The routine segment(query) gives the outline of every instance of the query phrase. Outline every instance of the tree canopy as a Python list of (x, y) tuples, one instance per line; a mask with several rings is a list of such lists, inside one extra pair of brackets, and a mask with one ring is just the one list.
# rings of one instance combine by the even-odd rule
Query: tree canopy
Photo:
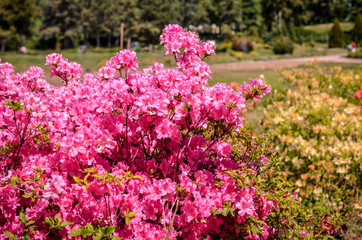
[[(122, 22), (124, 26), (124, 41), (131, 40), (136, 40), (144, 44), (154, 44), (158, 42), (158, 37), (163, 27), (168, 24), (177, 23), (190, 30), (199, 32), (201, 36), (216, 38), (226, 38), (231, 34), (240, 33), (246, 35), (259, 36), (263, 37), (270, 36), (288, 35), (293, 39), (292, 28), (308, 24), (329, 23), (336, 18), (342, 21), (353, 21), (362, 11), (362, 0), (219, 0), (78, 0), (1, 0), (0, 5), (0, 39), (1, 49), (19, 47), (25, 37), (35, 34), (38, 38), (38, 47), (45, 48), (67, 48), (76, 47), (80, 44), (91, 45), (100, 47), (105, 46), (111, 47), (119, 44), (119, 29)], [(34, 22), (39, 23), (35, 29)]]

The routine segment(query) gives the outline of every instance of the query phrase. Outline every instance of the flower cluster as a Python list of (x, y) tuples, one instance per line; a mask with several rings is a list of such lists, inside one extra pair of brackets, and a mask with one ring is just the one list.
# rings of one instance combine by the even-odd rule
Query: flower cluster
[(239, 91), (242, 92), (245, 99), (255, 99), (253, 98), (259, 99), (263, 96), (269, 94), (271, 90), (266, 84), (264, 84), (262, 79), (258, 78), (254, 79), (252, 78), (250, 79), (249, 80), (249, 84), (245, 82), (239, 87)]
[[(75, 63), (70, 63), (59, 54), (48, 55), (46, 64), (55, 66), (50, 71), (62, 79), (65, 86), (53, 86), (47, 83), (40, 68), (31, 68), (23, 73), (16, 73), (10, 64), (0, 64), (0, 239), (27, 239), (122, 239), (209, 239), (233, 237), (243, 239), (280, 239), (318, 233), (319, 237), (338, 224), (334, 219), (323, 216), (330, 226), (322, 228), (317, 224), (296, 223), (306, 211), (299, 211), (299, 200), (279, 179), (283, 179), (278, 172), (272, 170), (272, 149), (256, 138), (244, 133), (245, 92), (236, 92), (227, 84), (206, 85), (210, 73), (209, 66), (200, 59), (213, 53), (213, 48), (200, 42), (196, 34), (183, 31), (180, 26), (170, 25), (165, 30), (161, 38), (168, 53), (179, 53), (176, 69), (167, 69), (159, 63), (136, 73), (137, 62), (135, 53), (127, 50), (119, 53), (108, 61), (96, 74), (85, 74), (81, 82), (81, 67)], [(250, 82), (252, 90), (259, 92), (267, 91), (260, 80)]]
[[(311, 204), (316, 202), (335, 211), (349, 214), (355, 205), (355, 200), (361, 187), (360, 168), (362, 156), (362, 115), (359, 106), (354, 104), (353, 93), (355, 86), (361, 83), (360, 75), (353, 72), (343, 71), (339, 68), (333, 68), (328, 71), (319, 67), (312, 63), (313, 67), (300, 70), (284, 71), (282, 77), (295, 86), (296, 91), (277, 91), (272, 97), (283, 101), (271, 103), (265, 110), (264, 126), (274, 138), (282, 158), (286, 160), (286, 171), (290, 180), (296, 182), (298, 194), (304, 198), (304, 202)], [(347, 98), (341, 98), (347, 93), (352, 94)], [(349, 89), (343, 92), (344, 88)]]
[(62, 54), (54, 53), (49, 55), (48, 54), (46, 61), (46, 65), (53, 65), (53, 66), (50, 70), (51, 76), (57, 76), (61, 78), (63, 83), (66, 85), (70, 82), (73, 81), (79, 81), (82, 75), (82, 70), (80, 64), (79, 64), (75, 62), (68, 62), (68, 59), (63, 58)]

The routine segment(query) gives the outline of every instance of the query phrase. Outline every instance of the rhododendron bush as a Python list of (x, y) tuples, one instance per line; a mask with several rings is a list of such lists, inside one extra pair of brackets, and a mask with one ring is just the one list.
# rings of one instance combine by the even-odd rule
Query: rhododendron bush
[(64, 58), (59, 54), (50, 54), (46, 60), (46, 65), (52, 65), (51, 74), (60, 77), (64, 86), (53, 86), (47, 83), (40, 68), (32, 67), (24, 73), (16, 73), (9, 63), (0, 63), (0, 168), (1, 173), (0, 198), (0, 239), (20, 239), (227, 239), (232, 236), (241, 239), (316, 239), (336, 232), (341, 219), (321, 213), (317, 215), (303, 209), (289, 183), (285, 181), (278, 169), (279, 164), (265, 137), (259, 138), (253, 137), (244, 126), (245, 104), (270, 92), (269, 88), (259, 79), (251, 79), (236, 91), (224, 84), (207, 85), (211, 73), (208, 65), (202, 59), (214, 53), (214, 45), (207, 43), (201, 43), (197, 34), (183, 31), (179, 25), (169, 25), (164, 30), (160, 40), (167, 52), (175, 57), (177, 67), (167, 70), (160, 62), (138, 72), (136, 52), (128, 50), (119, 52), (94, 74), (82, 74), (81, 66)]

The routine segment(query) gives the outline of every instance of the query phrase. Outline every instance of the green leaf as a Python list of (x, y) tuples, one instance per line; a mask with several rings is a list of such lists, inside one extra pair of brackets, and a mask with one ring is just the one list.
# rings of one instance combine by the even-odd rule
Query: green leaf
[(101, 175), (99, 174), (93, 174), (92, 177), (98, 178), (102, 180), (105, 178)]
[(259, 229), (252, 223), (250, 224), (252, 233), (256, 235), (260, 233), (261, 232), (260, 229)]
[(60, 225), (60, 229), (61, 228), (74, 224), (73, 222), (66, 221), (62, 221)]
[(33, 197), (34, 195), (34, 193), (32, 192), (28, 192), (30, 193), (27, 193), (23, 195), (22, 196), (22, 197), (27, 198)]
[(82, 235), (80, 231), (76, 229), (72, 229), (71, 233), (69, 235), (74, 237), (77, 236), (78, 236)]
[(35, 223), (35, 221), (33, 220), (29, 221), (28, 221), (25, 226), (27, 227)]
[(97, 236), (93, 236), (93, 240), (101, 240), (102, 238), (102, 236), (100, 235), (95, 235)]
[(55, 223), (53, 219), (50, 217), (46, 217), (45, 222), (50, 228), (54, 228)]
[(85, 182), (83, 180), (78, 178), (79, 177), (74, 176), (73, 178), (78, 184), (82, 184), (80, 183)]
[(56, 223), (60, 221), (59, 220), (60, 217), (58, 212), (54, 217), (54, 219)]
[(140, 176), (136, 175), (132, 177), (132, 179), (136, 179), (145, 180)]
[(116, 180), (114, 181), (118, 183), (122, 186), (124, 186), (124, 185), (120, 180)]
[(16, 111), (20, 111), (18, 110), (22, 108), (23, 107), (25, 107), (20, 103), (22, 102), (15, 102), (8, 99), (7, 98), (7, 102), (5, 103), (3, 103), (3, 105), (8, 106), (12, 108)]
[(109, 236), (115, 231), (116, 227), (117, 226), (107, 226), (104, 231), (104, 236)]
[(97, 171), (97, 169), (95, 166), (94, 168), (90, 168), (84, 169), (84, 171), (82, 172), (93, 173)]
[(24, 210), (22, 209), (19, 216), (20, 221), (25, 227), (26, 225), (26, 216)]
[(126, 225), (129, 225), (130, 223), (130, 218), (126, 217), (125, 220)]
[(6, 231), (2, 232), (12, 238), (15, 238), (15, 235), (12, 233), (8, 231)]
[(29, 236), (28, 232), (24, 232), (23, 236), (22, 237), (23, 240), (30, 240), (30, 236)]
[(87, 229), (81, 234), (83, 238), (85, 238), (94, 234), (94, 229), (93, 228), (91, 229)]
[(229, 211), (229, 210), (226, 206), (223, 210), (223, 214), (222, 215), (226, 217), (228, 215)]
[(126, 215), (130, 218), (136, 217), (134, 216), (138, 213), (134, 212), (130, 212)]
[(112, 236), (111, 239), (112, 240), (120, 240), (122, 239), (116, 236)]

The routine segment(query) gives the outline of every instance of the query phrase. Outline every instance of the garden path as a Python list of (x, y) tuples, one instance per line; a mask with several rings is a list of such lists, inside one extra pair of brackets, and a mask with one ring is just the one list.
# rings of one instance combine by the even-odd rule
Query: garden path
[(249, 70), (270, 69), (290, 67), (294, 67), (310, 62), (315, 59), (317, 59), (322, 62), (352, 63), (362, 64), (362, 59), (356, 59), (346, 58), (341, 54), (337, 55), (323, 56), (310, 57), (294, 58), (290, 58), (271, 60), (247, 61), (232, 63), (215, 64), (211, 65), (212, 72), (219, 72), (234, 71)]

